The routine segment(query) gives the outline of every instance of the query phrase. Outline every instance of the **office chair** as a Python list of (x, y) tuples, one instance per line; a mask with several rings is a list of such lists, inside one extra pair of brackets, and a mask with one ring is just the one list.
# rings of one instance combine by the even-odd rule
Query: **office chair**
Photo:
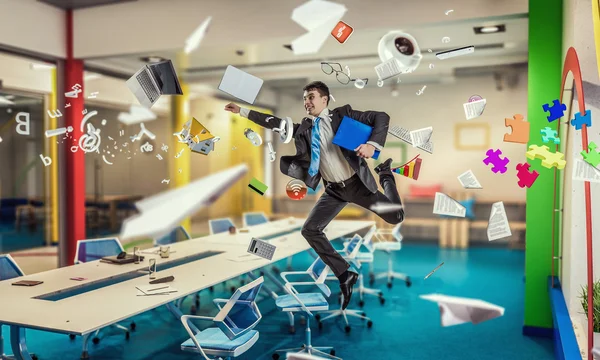
[[(350, 333), (351, 329), (347, 316), (359, 318), (362, 320), (367, 320), (367, 327), (371, 328), (373, 324), (372, 320), (368, 316), (367, 318), (365, 311), (346, 308), (347, 309), (341, 309), (343, 298), (342, 294), (340, 294), (340, 309), (334, 310), (323, 311), (315, 315), (315, 317), (318, 322), (319, 329), (322, 329), (324, 321), (341, 316), (344, 318), (345, 324), (345, 329), (346, 333)], [(364, 240), (360, 235), (356, 234), (347, 244), (346, 242), (344, 249), (341, 253), (345, 260), (349, 262), (354, 267), (358, 274), (360, 274), (361, 263), (356, 259), (360, 253), (360, 248), (362, 245)], [(336, 276), (328, 276), (327, 280), (332, 280), (339, 281)], [(323, 318), (322, 319), (322, 314), (330, 314)]]
[[(23, 276), (25, 275), (18, 265), (14, 260), (9, 254), (0, 255), (0, 281), (7, 280)], [(2, 334), (2, 328), (3, 324), (0, 323), (0, 360), (11, 360), (16, 358), (13, 356), (9, 356), (4, 353), (4, 340)], [(31, 354), (32, 359), (37, 360), (37, 355)]]
[(236, 227), (232, 220), (229, 218), (221, 218), (217, 219), (214, 219), (208, 220), (209, 224), (209, 228), (210, 234), (211, 235), (228, 232), (230, 227)]
[[(80, 240), (77, 243), (76, 252), (74, 262), (75, 264), (79, 264), (102, 259), (104, 257), (117, 255), (125, 250), (124, 249), (118, 239), (113, 237), (114, 238), (104, 238)], [(129, 328), (119, 324), (111, 324), (110, 326), (117, 328), (125, 332), (125, 338), (129, 341), (130, 335)], [(92, 340), (94, 344), (98, 344), (100, 340), (98, 336), (100, 329), (98, 329), (94, 335)], [(131, 331), (135, 331), (136, 325), (133, 321), (130, 324)], [(69, 337), (73, 340), (76, 336), (70, 333)], [(84, 343), (84, 352), (86, 352), (85, 345)]]
[[(216, 359), (230, 359), (240, 356), (254, 345), (259, 337), (259, 333), (253, 328), (258, 324), (262, 317), (255, 300), (265, 279), (261, 277), (236, 290), (230, 299), (214, 299), (213, 301), (219, 309), (219, 313), (214, 318), (205, 316), (185, 315), (181, 317), (181, 322), (190, 336), (188, 340), (181, 344), (181, 350), (201, 354), (205, 359), (210, 360), (209, 355)], [(195, 333), (191, 330), (190, 320), (205, 320), (213, 322), (217, 325)]]
[(258, 225), (269, 222), (269, 221), (268, 217), (263, 213), (265, 212), (247, 212), (243, 213), (243, 226), (245, 227)]
[[(273, 360), (277, 360), (281, 357), (278, 353), (283, 352), (287, 353), (292, 352), (306, 353), (310, 355), (318, 355), (330, 359), (341, 359), (335, 356), (335, 350), (331, 347), (313, 347), (311, 341), (310, 319), (313, 315), (312, 311), (325, 311), (329, 309), (329, 305), (327, 300), (323, 295), (327, 297), (331, 296), (331, 291), (325, 282), (329, 272), (329, 267), (318, 257), (305, 272), (283, 272), (280, 274), (285, 282), (285, 289), (288, 295), (279, 296), (276, 300), (276, 305), (281, 311), (290, 313), (301, 312), (306, 315), (306, 342), (301, 348), (287, 349), (278, 349), (273, 355)], [(290, 275), (308, 274), (313, 281), (299, 282), (291, 282), (286, 278)], [(317, 286), (321, 292), (305, 293), (299, 293), (294, 286)], [(328, 355), (322, 351), (329, 351)]]
[(387, 278), (387, 287), (392, 289), (392, 283), (393, 279), (399, 279), (405, 281), (407, 287), (411, 287), (412, 283), (410, 277), (403, 273), (394, 272), (393, 267), (393, 259), (391, 253), (393, 251), (397, 251), (401, 250), (401, 245), (403, 238), (400, 232), (402, 223), (398, 223), (393, 229), (379, 229), (375, 235), (376, 242), (373, 243), (374, 249), (385, 251), (388, 255), (388, 272), (379, 274), (370, 273), (371, 283), (374, 283), (375, 279)]

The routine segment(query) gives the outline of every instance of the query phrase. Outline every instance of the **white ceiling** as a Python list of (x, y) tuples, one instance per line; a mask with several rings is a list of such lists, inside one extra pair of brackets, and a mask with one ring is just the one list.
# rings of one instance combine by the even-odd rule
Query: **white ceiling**
[[(291, 10), (304, 1), (277, 1), (278, 5), (273, 8), (271, 0), (256, 0), (252, 2), (257, 8), (264, 6), (262, 12), (255, 18), (263, 18), (266, 12), (272, 20), (263, 23), (258, 32), (255, 27), (247, 28), (242, 25), (254, 18), (256, 11), (251, 14), (242, 12), (228, 0), (222, 0), (223, 5), (230, 4), (228, 26), (243, 28), (246, 41), (242, 42), (231, 40), (229, 31), (218, 32), (223, 25), (219, 20), (223, 14), (211, 14), (213, 19), (202, 45), (186, 59), (187, 68), (178, 70), (178, 76), (193, 84), (202, 84), (216, 87), (226, 67), (231, 64), (265, 80), (267, 86), (278, 88), (285, 87), (310, 80), (323, 80), (333, 87), (337, 86), (334, 77), (323, 74), (320, 68), (320, 61), (334, 61), (350, 67), (352, 77), (366, 77), (370, 79), (368, 86), (376, 86), (377, 78), (373, 68), (380, 63), (377, 51), (378, 40), (390, 30), (404, 30), (416, 38), (423, 54), (421, 65), (414, 73), (402, 75), (402, 83), (452, 81), (458, 68), (483, 68), (493, 71), (499, 66), (527, 63), (528, 34), (527, 2), (519, 0), (466, 0), (449, 3), (440, 1), (390, 0), (368, 1), (348, 0), (343, 2), (348, 10), (343, 20), (355, 28), (355, 32), (345, 44), (339, 44), (332, 36), (327, 40), (319, 52), (311, 55), (295, 56), (293, 52), (283, 47), (305, 31), (290, 19)], [(140, 57), (152, 55), (171, 59), (176, 64), (184, 41), (176, 40), (171, 50), (151, 51), (135, 54), (86, 59), (87, 67), (130, 75), (145, 64)], [(444, 60), (435, 58), (435, 52), (469, 45), (475, 45), (475, 54)], [(473, 27), (500, 24), (506, 25), (506, 33), (475, 35)], [(448, 37), (452, 40), (446, 44), (441, 42), (443, 37)], [(199, 16), (196, 26), (206, 18)], [(443, 13), (450, 9), (455, 10), (447, 16)], [(289, 28), (295, 29), (291, 37)], [(240, 49), (244, 55), (236, 54)], [(141, 1), (129, 5), (145, 3)], [(465, 18), (465, 14), (473, 15)]]

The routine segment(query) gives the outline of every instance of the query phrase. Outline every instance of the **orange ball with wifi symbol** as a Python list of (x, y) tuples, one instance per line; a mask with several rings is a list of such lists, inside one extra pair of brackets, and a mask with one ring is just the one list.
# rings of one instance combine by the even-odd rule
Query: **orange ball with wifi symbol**
[(305, 183), (300, 180), (294, 179), (296, 180), (291, 180), (286, 186), (286, 193), (289, 198), (293, 200), (300, 200), (305, 197), (308, 191), (308, 189)]

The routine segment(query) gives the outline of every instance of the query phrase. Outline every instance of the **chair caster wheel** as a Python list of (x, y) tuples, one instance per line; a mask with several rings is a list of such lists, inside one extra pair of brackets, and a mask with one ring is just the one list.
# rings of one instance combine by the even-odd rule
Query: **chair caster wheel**
[(331, 356), (335, 356), (336, 353), (334, 349), (332, 349), (331, 351), (330, 349), (330, 354)]
[[(299, 319), (301, 325), (305, 325), (306, 323), (306, 319), (304, 317), (300, 317), (300, 321)], [(320, 319), (320, 315), (318, 318), (315, 319), (319, 320)]]
[(214, 292), (214, 287), (212, 286), (208, 288), (210, 289), (209, 290), (211, 293)]
[(280, 357), (280, 355), (278, 354), (273, 354), (272, 357), (273, 360), (278, 360)]
[(73, 334), (69, 334), (70, 341), (71, 340), (73, 340), (77, 337)]
[(323, 326), (323, 323), (319, 321), (318, 324), (318, 329), (321, 330), (322, 330)]
[(296, 331), (295, 326), (289, 326), (289, 330), (288, 330), (290, 334), (295, 334)]
[(232, 286), (230, 289), (232, 294), (235, 293), (236, 289), (236, 288)]
[(360, 319), (364, 321), (365, 319), (366, 318), (363, 318), (367, 316), (365, 312), (364, 312), (360, 315), (364, 317)]
[(199, 295), (196, 295), (195, 298), (195, 305), (197, 308), (200, 307), (200, 299)]
[(412, 280), (411, 282), (410, 278), (407, 277), (406, 282), (406, 286), (409, 287), (412, 285)]
[(274, 266), (272, 269), (276, 274), (280, 274), (281, 270)]
[(385, 304), (385, 300), (382, 296), (380, 299), (380, 304), (383, 305)]
[(359, 306), (362, 308), (364, 305), (365, 304), (363, 300), (360, 300), (359, 302)]
[(100, 341), (101, 340), (97, 337), (94, 337), (92, 340), (93, 344), (98, 344)]
[(130, 325), (130, 329), (133, 331), (137, 330), (136, 329), (136, 323), (134, 322), (133, 321)]
[(193, 305), (192, 305), (190, 309), (190, 314), (192, 315), (196, 315), (197, 313), (197, 307)]
[(318, 321), (320, 321), (321, 318), (320, 314), (315, 314), (315, 319)]
[(372, 328), (373, 322), (372, 321), (368, 321), (367, 323), (367, 327), (370, 328)]
[(351, 329), (352, 328), (348, 325), (345, 326), (345, 331), (346, 333), (350, 333)]
[(127, 340), (131, 339), (130, 338), (130, 333), (128, 330), (125, 334), (126, 341)]
[(391, 283), (393, 282), (388, 282), (387, 285), (388, 289), (391, 289), (393, 284)]
[(373, 286), (375, 282), (372, 278), (369, 282), (369, 286)]
[(32, 360), (38, 360), (38, 359), (37, 355), (33, 355), (33, 353), (31, 356)]

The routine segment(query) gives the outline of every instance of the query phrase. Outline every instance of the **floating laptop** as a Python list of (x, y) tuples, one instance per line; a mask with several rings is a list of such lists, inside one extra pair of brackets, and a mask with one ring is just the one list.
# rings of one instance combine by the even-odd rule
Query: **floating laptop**
[(183, 93), (171, 60), (166, 60), (161, 62), (149, 64), (144, 66), (129, 79), (125, 83), (142, 105), (150, 109), (158, 100), (161, 95), (182, 95)]

